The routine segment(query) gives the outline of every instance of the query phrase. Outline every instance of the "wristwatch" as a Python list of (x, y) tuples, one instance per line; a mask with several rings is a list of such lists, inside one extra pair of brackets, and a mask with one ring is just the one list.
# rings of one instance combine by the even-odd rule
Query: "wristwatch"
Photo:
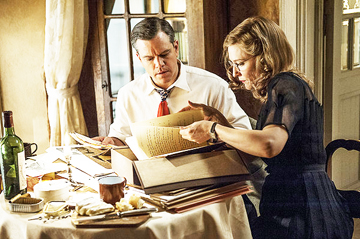
[(209, 143), (216, 143), (218, 141), (218, 137), (216, 132), (215, 129), (215, 128), (217, 124), (217, 122), (214, 122), (212, 125), (209, 133), (210, 137)]

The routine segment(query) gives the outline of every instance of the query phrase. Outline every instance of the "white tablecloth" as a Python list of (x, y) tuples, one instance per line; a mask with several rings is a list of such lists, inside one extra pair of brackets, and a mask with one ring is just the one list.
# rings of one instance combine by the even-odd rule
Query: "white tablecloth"
[(95, 228), (75, 228), (71, 223), (71, 218), (63, 219), (56, 221), (45, 223), (41, 221), (29, 221), (26, 219), (35, 217), (37, 213), (16, 213), (8, 210), (3, 194), (0, 194), (0, 239), (11, 239), (34, 238), (34, 239), (47, 238), (55, 239), (60, 238), (74, 238), (84, 239), (89, 238), (93, 239), (100, 238), (112, 239), (110, 238), (128, 239), (135, 238), (139, 239), (148, 238), (159, 238), (163, 239), (170, 238), (188, 238), (194, 239), (198, 238), (215, 239), (223, 239), (239, 238), (243, 239), (252, 238), (246, 213), (243, 200), (240, 195), (222, 202), (209, 205), (180, 214), (172, 214), (164, 212), (153, 213), (150, 219), (138, 227), (132, 227), (110, 228), (103, 229)]

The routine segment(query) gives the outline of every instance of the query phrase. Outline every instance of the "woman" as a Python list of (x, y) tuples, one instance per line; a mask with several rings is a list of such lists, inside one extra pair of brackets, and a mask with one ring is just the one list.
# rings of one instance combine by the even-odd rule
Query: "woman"
[(295, 70), (293, 51), (281, 29), (272, 21), (259, 17), (253, 17), (247, 19), (229, 33), (224, 42), (223, 49), (223, 56), (232, 88), (238, 88), (242, 86), (251, 91), (255, 97), (261, 100), (263, 104), (257, 123), (256, 130), (238, 130), (228, 127), (226, 120), (217, 110), (203, 105), (190, 103), (188, 108), (203, 108), (208, 119), (219, 122), (219, 124), (207, 120), (196, 122), (187, 127), (183, 127), (180, 132), (184, 138), (200, 143), (210, 139), (210, 129), (215, 130), (217, 138), (250, 155), (262, 157), (267, 164), (268, 175), (263, 186), (260, 207), (260, 214), (252, 228), (253, 238), (348, 238), (352, 238), (353, 222), (346, 201), (340, 195), (325, 171), (326, 154), (323, 144), (323, 115), (322, 108), (314, 95), (309, 85), (309, 81)]

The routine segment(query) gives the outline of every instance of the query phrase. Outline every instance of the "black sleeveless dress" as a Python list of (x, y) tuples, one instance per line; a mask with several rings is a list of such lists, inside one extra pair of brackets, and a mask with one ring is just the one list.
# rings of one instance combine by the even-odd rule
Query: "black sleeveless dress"
[(323, 143), (323, 110), (307, 83), (294, 73), (287, 72), (276, 75), (271, 81), (268, 88), (268, 99), (261, 111), (257, 123), (257, 129), (261, 129), (270, 124), (283, 125), (288, 132), (289, 138), (282, 152), (274, 158), (262, 158), (269, 165), (266, 169), (269, 174), (266, 178), (263, 186), (260, 207), (260, 215), (252, 229), (254, 238), (267, 238), (287, 239), (294, 238), (305, 239), (309, 238), (338, 239), (344, 238), (351, 239), (353, 231), (353, 221), (345, 200), (338, 192), (325, 171), (326, 154)]

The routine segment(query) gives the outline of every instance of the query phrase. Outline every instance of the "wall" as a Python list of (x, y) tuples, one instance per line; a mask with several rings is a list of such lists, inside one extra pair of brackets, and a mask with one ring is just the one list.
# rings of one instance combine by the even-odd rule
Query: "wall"
[(0, 83), (2, 106), (2, 110), (12, 110), (14, 115), (15, 133), (26, 142), (36, 142), (39, 147), (38, 153), (43, 153), (49, 146), (49, 130), (47, 114), (47, 108), (43, 64), (44, 58), (45, 0), (0, 0)]

